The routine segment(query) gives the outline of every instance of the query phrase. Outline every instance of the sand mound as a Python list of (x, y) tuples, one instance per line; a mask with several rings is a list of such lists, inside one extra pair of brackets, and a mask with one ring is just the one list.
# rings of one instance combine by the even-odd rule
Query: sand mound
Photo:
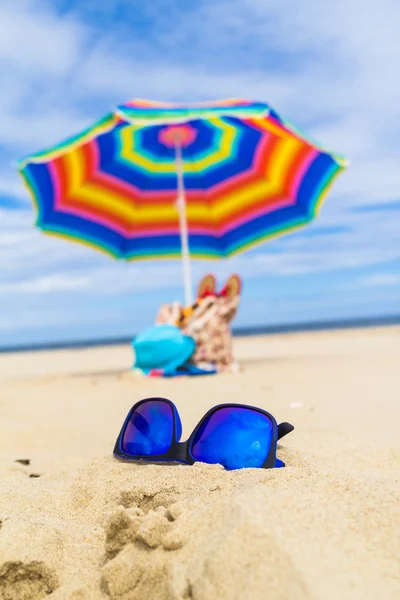
[[(170, 600), (258, 599), (291, 600), (326, 597), (325, 592), (336, 578), (342, 583), (341, 598), (365, 598), (365, 560), (372, 567), (367, 578), (371, 597), (380, 590), (382, 569), (391, 576), (391, 584), (379, 593), (380, 599), (393, 600), (400, 583), (396, 576), (396, 538), (388, 525), (387, 514), (395, 515), (399, 505), (393, 488), (389, 496), (385, 490), (385, 477), (371, 482), (343, 473), (341, 481), (292, 452), (289, 460), (302, 466), (276, 470), (248, 470), (228, 472), (221, 467), (197, 464), (193, 467), (125, 464), (110, 458), (92, 461), (72, 476), (44, 476), (34, 480), (12, 473), (3, 489), (0, 504), (3, 523), (0, 533), (0, 600), (39, 600), (50, 595), (55, 600), (139, 599)], [(358, 577), (362, 563), (364, 575)]]
[(205, 600), (217, 598), (258, 598), (262, 592), (267, 596), (282, 600), (307, 598), (305, 586), (287, 554), (283, 551), (262, 515), (265, 501), (262, 493), (254, 494), (250, 502), (247, 494), (242, 492), (223, 499), (217, 504), (199, 501), (174, 503), (167, 509), (160, 507), (145, 514), (139, 509), (120, 509), (114, 513), (108, 524), (106, 543), (107, 555), (112, 557), (102, 569), (102, 588), (111, 598), (124, 600), (148, 597), (150, 588), (154, 599), (168, 599), (201, 598)]

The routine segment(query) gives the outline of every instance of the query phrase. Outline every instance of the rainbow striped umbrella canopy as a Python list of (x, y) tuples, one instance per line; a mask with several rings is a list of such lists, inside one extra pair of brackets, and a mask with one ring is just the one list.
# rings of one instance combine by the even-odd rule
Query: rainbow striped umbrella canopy
[(33, 155), (20, 162), (19, 169), (32, 194), (37, 211), (37, 225), (46, 232), (79, 241), (105, 251), (115, 257), (130, 260), (145, 258), (173, 258), (181, 256), (184, 228), (188, 230), (190, 256), (198, 258), (219, 258), (231, 256), (265, 240), (306, 224), (316, 215), (326, 192), (335, 177), (347, 164), (343, 158), (328, 152), (306, 137), (283, 119), (268, 104), (236, 99), (186, 105), (134, 100), (121, 105), (89, 129), (48, 150)]

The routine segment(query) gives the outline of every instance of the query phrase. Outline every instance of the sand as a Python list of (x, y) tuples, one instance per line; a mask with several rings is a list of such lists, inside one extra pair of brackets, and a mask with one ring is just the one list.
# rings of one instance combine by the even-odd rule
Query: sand
[[(237, 339), (236, 353), (243, 367), (243, 372), (199, 379), (159, 380), (137, 380), (126, 374), (131, 362), (130, 347), (71, 350), (0, 356), (0, 600), (96, 600), (111, 598), (121, 600), (308, 600), (394, 600), (400, 597), (400, 377), (400, 328), (389, 328)], [(296, 426), (295, 431), (283, 439), (277, 454), (288, 464), (285, 469), (272, 470), (252, 469), (230, 472), (217, 465), (136, 465), (119, 462), (111, 456), (114, 443), (129, 408), (138, 398), (161, 394), (174, 400), (180, 410), (186, 437), (206, 410), (217, 403), (227, 401), (250, 403), (269, 409), (279, 421), (288, 420)]]

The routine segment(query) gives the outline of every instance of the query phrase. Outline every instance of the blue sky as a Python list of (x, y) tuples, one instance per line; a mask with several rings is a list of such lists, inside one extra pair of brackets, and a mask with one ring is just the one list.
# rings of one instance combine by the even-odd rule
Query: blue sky
[(397, 76), (400, 62), (400, 5), (397, 0), (276, 1), (244, 0), (154, 0), (146, 3), (133, 0), (2, 0), (0, 7), (0, 295), (0, 345), (132, 334), (151, 323), (160, 302), (182, 298), (180, 263), (122, 264), (75, 244), (45, 236), (33, 227), (34, 216), (28, 195), (15, 170), (16, 159), (51, 145), (91, 124), (117, 104), (132, 97), (186, 101), (233, 97), (245, 97), (270, 103), (281, 114), (329, 148), (350, 158), (352, 166), (337, 180), (318, 219), (308, 228), (284, 237), (228, 261), (192, 264), (195, 280), (212, 268), (221, 281), (235, 270), (244, 276), (244, 296), (236, 325), (266, 324), (400, 314), (400, 80)]

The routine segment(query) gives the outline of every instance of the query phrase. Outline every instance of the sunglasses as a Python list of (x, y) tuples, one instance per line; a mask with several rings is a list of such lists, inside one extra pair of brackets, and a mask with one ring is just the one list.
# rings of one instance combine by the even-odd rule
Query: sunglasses
[(195, 428), (186, 442), (180, 442), (182, 427), (178, 411), (173, 402), (164, 398), (150, 398), (139, 401), (131, 408), (115, 444), (114, 456), (124, 459), (156, 462), (160, 461), (179, 462), (191, 465), (198, 461), (211, 464), (220, 464), (229, 470), (244, 468), (270, 468), (285, 467), (284, 463), (276, 457), (277, 441), (292, 431), (295, 427), (288, 423), (278, 424), (271, 414), (259, 408), (240, 404), (220, 404), (208, 411)]

